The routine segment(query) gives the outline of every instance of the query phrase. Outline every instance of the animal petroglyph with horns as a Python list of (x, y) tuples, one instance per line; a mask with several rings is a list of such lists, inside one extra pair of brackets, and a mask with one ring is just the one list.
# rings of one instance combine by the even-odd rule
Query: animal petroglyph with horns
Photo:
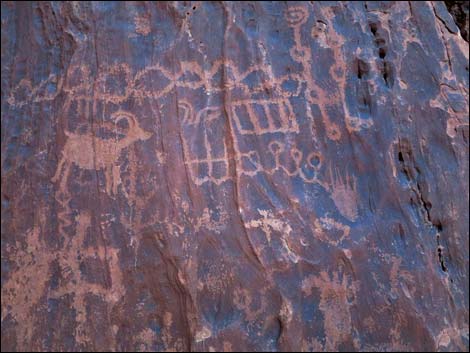
[(117, 161), (121, 154), (122, 150), (139, 140), (146, 140), (150, 138), (152, 134), (142, 129), (139, 125), (135, 116), (131, 113), (120, 110), (112, 114), (111, 118), (117, 124), (122, 120), (126, 120), (128, 124), (127, 132), (123, 138), (117, 140), (113, 139), (103, 139), (95, 136), (91, 133), (80, 134), (64, 131), (68, 138), (62, 151), (62, 155), (55, 174), (51, 181), (56, 182), (61, 178), (61, 189), (67, 181), (70, 168), (73, 163), (81, 169), (90, 170), (97, 170), (104, 169), (106, 181), (106, 192), (111, 195), (117, 193), (117, 188), (120, 179), (119, 168)]

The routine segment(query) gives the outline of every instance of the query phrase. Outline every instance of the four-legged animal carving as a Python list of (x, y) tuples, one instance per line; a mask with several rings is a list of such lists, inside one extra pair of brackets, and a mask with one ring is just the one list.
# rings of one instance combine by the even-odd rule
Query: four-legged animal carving
[(51, 182), (57, 182), (63, 173), (61, 181), (61, 187), (62, 189), (67, 181), (70, 168), (73, 163), (81, 169), (90, 170), (97, 170), (104, 169), (106, 184), (106, 192), (111, 195), (117, 193), (117, 188), (120, 178), (120, 174), (119, 167), (116, 163), (120, 156), (122, 150), (138, 140), (146, 140), (151, 137), (151, 133), (144, 130), (139, 126), (135, 116), (128, 112), (120, 111), (113, 113), (112, 118), (116, 124), (123, 119), (128, 121), (128, 130), (124, 138), (118, 140), (95, 137), (89, 132), (85, 134), (78, 134), (66, 131), (65, 133), (68, 138), (63, 149), (61, 158), (54, 176)]

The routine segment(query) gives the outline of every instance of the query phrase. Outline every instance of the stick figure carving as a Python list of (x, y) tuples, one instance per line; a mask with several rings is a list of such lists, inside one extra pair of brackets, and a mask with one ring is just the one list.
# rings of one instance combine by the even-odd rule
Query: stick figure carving
[(106, 192), (110, 195), (116, 194), (118, 185), (120, 181), (119, 167), (117, 161), (121, 154), (122, 150), (139, 140), (147, 140), (152, 134), (142, 129), (139, 125), (137, 120), (133, 114), (123, 111), (118, 111), (112, 114), (112, 120), (117, 124), (122, 120), (126, 120), (128, 124), (128, 128), (126, 134), (123, 138), (118, 140), (110, 139), (104, 139), (94, 136), (90, 132), (83, 134), (79, 134), (66, 131), (67, 140), (62, 151), (62, 155), (55, 174), (51, 180), (54, 183), (61, 179), (61, 190), (65, 186), (71, 166), (74, 164), (81, 169), (90, 170), (97, 170), (104, 169), (106, 184)]

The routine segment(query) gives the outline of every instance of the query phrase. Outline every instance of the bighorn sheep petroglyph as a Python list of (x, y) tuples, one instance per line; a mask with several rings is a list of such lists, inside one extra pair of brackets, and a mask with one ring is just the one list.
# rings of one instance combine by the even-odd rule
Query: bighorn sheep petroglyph
[(82, 134), (78, 134), (66, 131), (67, 140), (62, 151), (62, 155), (57, 167), (56, 173), (51, 180), (55, 183), (61, 178), (61, 190), (65, 186), (71, 166), (74, 164), (82, 169), (89, 170), (97, 170), (104, 169), (106, 184), (106, 192), (111, 195), (117, 193), (117, 187), (120, 181), (120, 172), (119, 167), (116, 163), (121, 154), (122, 150), (139, 140), (147, 140), (152, 134), (140, 128), (137, 120), (134, 115), (128, 112), (118, 111), (112, 114), (112, 119), (116, 124), (122, 120), (126, 120), (128, 124), (127, 132), (123, 138), (119, 139), (103, 139), (95, 136), (89, 132)]

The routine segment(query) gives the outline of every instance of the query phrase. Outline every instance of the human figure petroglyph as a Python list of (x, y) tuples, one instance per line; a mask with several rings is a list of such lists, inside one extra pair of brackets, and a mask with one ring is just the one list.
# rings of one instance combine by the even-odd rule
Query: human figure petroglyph
[[(294, 43), (290, 51), (292, 59), (301, 64), (302, 68), (300, 72), (276, 77), (272, 72), (272, 68), (263, 61), (254, 63), (244, 71), (238, 69), (237, 63), (225, 58), (217, 60), (209, 67), (204, 67), (195, 61), (180, 61), (176, 68), (170, 69), (159, 63), (152, 64), (134, 73), (127, 63), (118, 63), (106, 66), (98, 73), (96, 81), (96, 91), (92, 92), (93, 79), (90, 74), (91, 70), (84, 65), (71, 65), (64, 80), (53, 75), (40, 83), (37, 87), (31, 87), (31, 82), (22, 81), (13, 89), (8, 101), (11, 105), (22, 106), (29, 103), (53, 100), (61, 90), (73, 96), (72, 99), (99, 100), (108, 103), (120, 104), (131, 98), (139, 100), (163, 98), (178, 88), (194, 90), (202, 89), (209, 95), (224, 92), (235, 88), (247, 96), (242, 101), (237, 97), (231, 101), (234, 110), (249, 108), (254, 109), (256, 102), (248, 103), (245, 99), (252, 100), (253, 96), (266, 90), (273, 91), (268, 100), (286, 99), (283, 105), (286, 111), (290, 111), (288, 97), (300, 95), (301, 86), (305, 85), (306, 113), (313, 125), (314, 119), (312, 105), (318, 106), (328, 137), (335, 141), (341, 139), (341, 132), (337, 123), (330, 119), (332, 109), (343, 111), (348, 132), (354, 132), (370, 128), (373, 124), (372, 119), (359, 117), (345, 105), (346, 74), (347, 68), (341, 57), (344, 39), (335, 30), (331, 23), (332, 15), (329, 10), (319, 9), (319, 19), (315, 21), (311, 30), (311, 37), (323, 47), (332, 49), (334, 57), (338, 58), (329, 69), (329, 74), (337, 84), (330, 93), (317, 83), (312, 72), (313, 61), (310, 45), (302, 45), (302, 36), (301, 30), (309, 20), (310, 12), (306, 6), (290, 6), (285, 13), (285, 18), (289, 26), (293, 29)], [(282, 83), (292, 79), (299, 83), (296, 92), (288, 92), (281, 89)], [(254, 85), (246, 83), (247, 77), (258, 72), (264, 72), (266, 78)], [(253, 130), (272, 131), (274, 126), (268, 115), (272, 106), (264, 106), (267, 116), (267, 127), (255, 126)], [(70, 87), (69, 76), (79, 83), (79, 87)], [(258, 43), (262, 56), (267, 55), (263, 43)], [(77, 81), (77, 75), (80, 71), (84, 74), (78, 76), (84, 78)], [(295, 118), (290, 129), (296, 130)], [(254, 117), (258, 114), (255, 109), (250, 116)], [(24, 89), (29, 92), (28, 97), (23, 94)], [(237, 99), (240, 105), (236, 106)]]
[(110, 195), (116, 194), (118, 184), (120, 180), (119, 168), (117, 162), (122, 150), (139, 140), (146, 140), (151, 137), (151, 133), (144, 130), (140, 127), (137, 120), (133, 114), (123, 111), (117, 111), (110, 116), (116, 125), (122, 120), (126, 120), (128, 124), (128, 129), (126, 135), (120, 140), (98, 138), (89, 132), (85, 134), (79, 134), (66, 131), (67, 140), (63, 149), (61, 158), (57, 167), (56, 172), (51, 181), (55, 183), (62, 177), (61, 189), (63, 189), (68, 178), (70, 168), (74, 164), (81, 169), (90, 170), (97, 170), (104, 169), (106, 180), (106, 192)]
[[(327, 106), (332, 104), (332, 97), (324, 91), (324, 89), (315, 83), (312, 71), (312, 55), (309, 47), (303, 45), (301, 39), (301, 27), (307, 22), (308, 16), (308, 10), (300, 5), (295, 7), (291, 7), (286, 11), (285, 18), (289, 25), (293, 28), (295, 45), (290, 50), (291, 58), (303, 65), (303, 79), (306, 84), (306, 91), (305, 93), (307, 114), (313, 123), (314, 118), (309, 105), (314, 104), (318, 105), (328, 137), (332, 140), (336, 141), (341, 138), (341, 133), (337, 124), (332, 122), (329, 117)], [(327, 31), (324, 27), (322, 31)]]
[[(86, 299), (88, 295), (93, 294), (103, 298), (111, 308), (118, 303), (125, 293), (122, 274), (119, 264), (119, 250), (109, 246), (99, 245), (91, 247), (86, 245), (86, 239), (87, 231), (91, 225), (91, 212), (80, 212), (75, 216), (76, 230), (75, 235), (66, 239), (62, 249), (52, 249), (46, 244), (44, 230), (40, 221), (24, 234), (25, 247), (19, 249), (15, 257), (11, 259), (12, 263), (16, 262), (15, 269), (2, 286), (2, 299), (9, 303), (8, 308), (2, 312), (2, 321), (8, 315), (12, 315), (16, 321), (25, 324), (19, 326), (19, 333), (18, 340), (21, 350), (27, 350), (27, 345), (34, 336), (34, 321), (27, 318), (30, 312), (36, 310), (43, 300), (58, 299), (68, 295), (72, 298), (71, 305), (75, 313), (75, 338), (78, 343), (85, 344), (89, 339)], [(109, 273), (109, 282), (95, 282), (84, 280), (80, 265), (88, 260), (99, 260), (100, 265), (106, 268)], [(54, 287), (48, 284), (48, 275), (55, 267), (60, 271), (58, 285)], [(77, 260), (78, 254), (82, 257), (81, 261)]]
[[(132, 98), (140, 102), (160, 99), (176, 90), (182, 90), (184, 98), (177, 101), (183, 130), (182, 139), (186, 164), (194, 181), (199, 185), (205, 182), (215, 182), (219, 184), (232, 178), (229, 174), (229, 161), (234, 160), (238, 179), (242, 176), (254, 176), (262, 172), (271, 175), (279, 171), (291, 177), (300, 177), (304, 182), (324, 184), (318, 179), (318, 168), (311, 164), (309, 155), (316, 152), (299, 151), (292, 142), (284, 146), (283, 141), (301, 133), (290, 97), (305, 96), (305, 114), (312, 125), (314, 120), (312, 106), (317, 105), (330, 139), (339, 140), (341, 133), (337, 124), (329, 120), (330, 108), (337, 104), (338, 98), (334, 93), (331, 98), (315, 81), (312, 72), (312, 55), (310, 47), (301, 43), (301, 28), (307, 24), (309, 12), (305, 6), (289, 7), (285, 15), (288, 23), (293, 29), (294, 43), (290, 52), (293, 59), (301, 64), (301, 72), (276, 75), (266, 62), (255, 62), (245, 70), (240, 70), (236, 62), (226, 58), (217, 60), (208, 68), (195, 61), (182, 61), (171, 70), (159, 63), (150, 65), (136, 72), (126, 63), (119, 63), (107, 66), (97, 74), (96, 90), (91, 90), (93, 79), (88, 68), (84, 65), (71, 67), (64, 82), (60, 86), (67, 95), (69, 101), (80, 101), (82, 105), (94, 103), (120, 105)], [(208, 98), (207, 106), (195, 110), (185, 94), (186, 90), (193, 91), (198, 90), (209, 97), (223, 94), (229, 97), (227, 106), (222, 106), (219, 99), (214, 106), (213, 100)], [(103, 162), (99, 156), (96, 168), (105, 170), (107, 193), (116, 193), (120, 170), (110, 162)], [(196, 143), (193, 135), (202, 134), (203, 130), (219, 124), (220, 120), (227, 130), (220, 141), (213, 141), (206, 135), (203, 149)], [(250, 149), (250, 143), (244, 137), (250, 138), (271, 135), (274, 149), (259, 153)], [(69, 159), (77, 165), (85, 164), (85, 169), (91, 168), (89, 157), (62, 158), (53, 181), (57, 181), (63, 171), (67, 173), (70, 166)], [(326, 20), (317, 24), (314, 36), (321, 36), (330, 31)], [(101, 139), (97, 139), (96, 153), (105, 156), (110, 154)], [(67, 141), (69, 147), (76, 141), (90, 141), (86, 134), (80, 139), (73, 133)], [(235, 154), (229, 155), (225, 139), (231, 136), (234, 142), (230, 144)], [(272, 157), (275, 166), (266, 165), (265, 161)], [(312, 128), (313, 148), (317, 146), (315, 134)], [(206, 150), (206, 156), (197, 155), (196, 150)], [(252, 85), (250, 77), (258, 77), (256, 83)], [(285, 85), (294, 80), (298, 85)], [(328, 41), (329, 46), (340, 41)], [(78, 84), (71, 87), (70, 79)], [(262, 55), (266, 54), (261, 42)], [(119, 157), (119, 147), (115, 153)], [(295, 88), (288, 91), (287, 86)], [(13, 99), (12, 104), (20, 102)], [(339, 75), (336, 71), (329, 74)], [(214, 143), (220, 147), (214, 148)]]
[(307, 114), (313, 120), (313, 116), (309, 105), (314, 104), (318, 106), (328, 136), (331, 140), (338, 141), (341, 137), (341, 132), (338, 125), (330, 120), (330, 109), (343, 110), (347, 130), (351, 133), (370, 128), (374, 124), (371, 118), (362, 118), (351, 114), (347, 105), (345, 105), (346, 79), (346, 74), (347, 70), (345, 62), (342, 58), (342, 48), (345, 40), (336, 32), (333, 26), (329, 26), (329, 19), (334, 16), (327, 11), (326, 15), (320, 14), (323, 19), (318, 19), (313, 26), (311, 30), (311, 36), (318, 45), (322, 48), (331, 48), (334, 57), (338, 60), (332, 60), (332, 64), (328, 71), (337, 86), (332, 88), (328, 92), (315, 81), (312, 72), (312, 55), (309, 47), (302, 44), (301, 39), (301, 27), (306, 24), (308, 16), (308, 12), (305, 8), (296, 6), (297, 7), (291, 7), (286, 11), (285, 18), (289, 25), (293, 28), (295, 45), (290, 50), (291, 57), (296, 61), (302, 64), (303, 68), (300, 80), (305, 82), (307, 87), (305, 94), (307, 105)]
[[(282, 220), (282, 217), (275, 215), (269, 210), (264, 210), (258, 209), (258, 212), (261, 217), (245, 223), (245, 227), (248, 229), (259, 229), (264, 233), (268, 244), (271, 245), (272, 237), (275, 233), (279, 234), (279, 239), (282, 246), (282, 256), (284, 260), (291, 261), (295, 263), (299, 262), (299, 257), (293, 249), (293, 244), (291, 244), (292, 239), (291, 239), (292, 228), (290, 224)], [(254, 251), (262, 252), (262, 248)]]
[[(77, 327), (75, 335), (78, 342), (83, 343), (87, 343), (89, 336), (87, 325), (86, 304), (86, 296), (92, 293), (108, 301), (112, 307), (121, 299), (125, 291), (123, 284), (122, 273), (119, 267), (119, 250), (115, 248), (99, 245), (92, 247), (84, 247), (87, 230), (91, 225), (91, 212), (82, 212), (75, 216), (75, 220), (77, 224), (76, 235), (69, 239), (61, 255), (51, 254), (51, 257), (58, 259), (59, 268), (63, 276), (67, 278), (61, 286), (49, 292), (49, 298), (60, 298), (70, 293), (74, 293), (72, 305), (77, 314), (75, 319)], [(96, 262), (108, 270), (110, 283), (96, 283), (89, 281), (83, 281), (83, 273), (80, 267), (88, 261)], [(76, 261), (76, 255), (79, 249), (82, 258), (82, 262)]]
[[(367, 117), (361, 116), (360, 112), (351, 112), (348, 106), (346, 97), (347, 87), (347, 79), (346, 74), (348, 70), (346, 62), (342, 50), (345, 43), (344, 37), (335, 30), (334, 26), (327, 25), (332, 22), (335, 15), (330, 9), (322, 9), (322, 14), (324, 11), (324, 20), (317, 21), (317, 26), (323, 27), (323, 32), (316, 39), (314, 35), (319, 31), (312, 31), (312, 35), (319, 43), (321, 47), (323, 42), (325, 47), (331, 48), (334, 58), (333, 63), (329, 69), (329, 74), (333, 79), (337, 87), (331, 102), (342, 108), (344, 115), (344, 119), (348, 132), (351, 133), (371, 128), (374, 122), (370, 116)], [(371, 85), (365, 81), (367, 89), (371, 88)], [(367, 111), (371, 108), (367, 106)]]
[[(196, 112), (190, 102), (186, 99), (179, 100), (178, 107), (183, 125), (205, 129), (221, 121), (228, 122), (224, 114), (229, 114), (230, 128), (234, 128), (234, 156), (228, 156), (226, 141), (221, 141), (221, 148), (212, 149), (213, 141), (206, 137), (205, 147), (208, 154), (203, 158), (195, 158), (191, 156), (194, 144), (183, 141), (187, 164), (196, 183), (200, 185), (205, 182), (214, 182), (218, 184), (231, 179), (228, 171), (229, 159), (235, 160), (239, 169), (238, 176), (254, 176), (261, 172), (271, 174), (282, 170), (290, 176), (300, 176), (305, 182), (317, 182), (317, 179), (303, 173), (301, 164), (311, 167), (309, 163), (300, 162), (302, 153), (293, 151), (289, 156), (293, 158), (295, 169), (289, 168), (282, 159), (278, 159), (279, 151), (273, 151), (273, 157), (277, 160), (274, 168), (262, 165), (260, 156), (254, 151), (242, 152), (240, 145), (244, 136), (261, 136), (265, 134), (278, 134), (278, 140), (287, 134), (297, 134), (300, 130), (289, 97), (301, 94), (299, 88), (294, 92), (283, 91), (282, 84), (297, 77), (290, 74), (273, 78), (269, 85), (271, 92), (269, 98), (248, 98), (254, 94), (265, 93), (266, 88), (263, 83), (252, 88), (243, 81), (251, 73), (264, 70), (261, 65), (255, 64), (248, 70), (240, 72), (232, 61), (223, 59), (216, 62), (211, 68), (204, 70), (195, 62), (183, 62), (178, 70), (171, 72), (158, 64), (147, 67), (133, 76), (128, 65), (124, 63), (112, 65), (98, 75), (96, 91), (90, 97), (91, 91), (90, 71), (85, 65), (69, 69), (71, 77), (59, 86), (67, 93), (66, 112), (74, 105), (81, 107), (91, 106), (92, 102), (99, 102), (119, 105), (131, 97), (138, 100), (151, 99), (159, 99), (176, 88), (187, 89), (204, 89), (215, 94), (224, 90), (237, 90), (243, 95), (231, 100), (228, 113), (220, 106), (208, 106)], [(145, 132), (140, 138), (133, 131), (139, 126), (132, 123), (136, 120), (128, 116), (130, 130), (124, 139), (115, 141), (95, 138), (96, 161), (93, 160), (93, 148), (87, 147), (83, 150), (80, 146), (93, 146), (92, 135), (66, 132), (68, 138), (57, 169), (52, 181), (62, 180), (61, 189), (65, 185), (71, 165), (75, 164), (81, 168), (89, 170), (104, 169), (106, 178), (106, 191), (110, 194), (115, 194), (120, 180), (120, 172), (115, 162), (123, 149), (137, 139), (146, 140)], [(222, 88), (213, 85), (213, 78), (222, 68), (231, 72)], [(162, 82), (153, 87), (150, 78), (162, 78)], [(196, 80), (185, 81), (188, 73), (195, 73)], [(204, 170), (219, 176), (204, 176)], [(12, 99), (11, 103), (20, 104), (19, 101)], [(114, 83), (119, 83), (122, 88), (116, 88)], [(79, 156), (73, 150), (82, 152)], [(42, 82), (40, 87), (45, 86), (46, 82)], [(218, 152), (211, 156), (212, 151)], [(244, 168), (243, 164), (251, 167)], [(71, 86), (72, 81), (77, 84)], [(32, 88), (34, 92), (39, 90)]]

